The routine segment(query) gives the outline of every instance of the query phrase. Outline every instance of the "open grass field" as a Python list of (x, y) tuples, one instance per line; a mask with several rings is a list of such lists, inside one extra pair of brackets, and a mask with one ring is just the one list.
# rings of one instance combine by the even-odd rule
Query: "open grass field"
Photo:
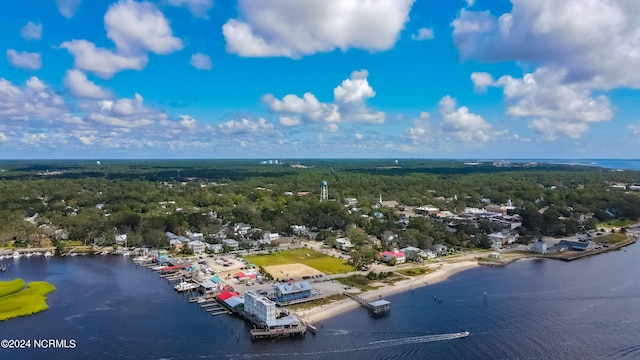
[[(305, 249), (301, 248), (278, 252), (266, 255), (250, 256), (244, 258), (258, 266), (266, 267), (276, 265), (296, 264), (297, 263), (302, 264), (326, 274), (332, 274), (349, 272), (354, 271), (354, 268), (343, 261), (333, 257), (325, 255), (310, 249)], [(271, 274), (275, 277), (278, 277), (277, 274)]]
[(45, 282), (32, 282), (25, 288), (25, 282), (21, 279), (16, 279), (11, 281), (0, 282), (0, 320), (4, 320), (16, 317), (30, 315), (48, 309), (45, 296), (56, 289), (52, 284)]

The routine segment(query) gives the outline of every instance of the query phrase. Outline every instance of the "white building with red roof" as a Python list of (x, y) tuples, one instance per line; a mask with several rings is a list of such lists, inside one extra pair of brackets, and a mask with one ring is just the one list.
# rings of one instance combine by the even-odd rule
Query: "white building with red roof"
[(386, 251), (379, 253), (379, 254), (381, 261), (385, 262), (387, 263), (391, 261), (391, 259), (395, 259), (396, 263), (397, 264), (401, 264), (406, 262), (406, 258), (404, 253), (400, 251), (396, 250), (392, 250), (394, 251)]

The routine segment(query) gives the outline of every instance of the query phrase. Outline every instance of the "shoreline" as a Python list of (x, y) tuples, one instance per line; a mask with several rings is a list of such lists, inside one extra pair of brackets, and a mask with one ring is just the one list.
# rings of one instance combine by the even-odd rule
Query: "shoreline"
[[(515, 262), (520, 261), (539, 259), (548, 259), (569, 261), (621, 249), (635, 243), (640, 237), (636, 237), (614, 244), (606, 249), (584, 253), (570, 259), (566, 259), (561, 257), (532, 254), (520, 254), (499, 263), (481, 263), (477, 258), (473, 258), (455, 262), (444, 262), (439, 264), (433, 272), (397, 282), (392, 285), (386, 285), (378, 289), (365, 292), (355, 293), (366, 299), (373, 301), (385, 297), (441, 282), (458, 273), (468, 270), (485, 266), (506, 266)], [(297, 312), (297, 315), (305, 322), (311, 324), (316, 324), (361, 306), (360, 304), (350, 298), (346, 298), (330, 304), (323, 305), (307, 310)]]
[[(433, 272), (426, 274), (399, 281), (392, 285), (386, 285), (381, 288), (357, 294), (371, 301), (429, 285), (435, 284), (446, 280), (450, 277), (458, 273), (468, 270), (481, 267), (474, 258), (473, 260), (462, 261), (453, 263), (446, 263), (439, 264)], [(351, 298), (347, 298), (330, 304), (323, 305), (307, 310), (295, 312), (304, 322), (311, 324), (316, 324), (348, 311), (362, 306)]]

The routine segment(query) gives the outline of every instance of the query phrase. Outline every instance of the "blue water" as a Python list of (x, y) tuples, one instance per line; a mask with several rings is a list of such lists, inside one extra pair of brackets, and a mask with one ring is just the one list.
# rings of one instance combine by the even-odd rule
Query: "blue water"
[[(545, 160), (526, 160), (529, 161), (534, 161), (542, 163), (559, 164), (571, 165), (601, 167), (607, 169), (614, 169), (631, 170), (640, 171), (640, 159), (547, 159)], [(525, 160), (516, 160), (520, 162)]]
[[(169, 284), (152, 271), (134, 266), (130, 259), (115, 257), (32, 259), (10, 260), (11, 268), (0, 275), (1, 280), (20, 276), (27, 281), (47, 280), (58, 288), (49, 297), (50, 310), (28, 317), (13, 319), (0, 323), (0, 338), (75, 339), (76, 349), (0, 350), (0, 359), (285, 359), (427, 359), (639, 359), (640, 352), (640, 245), (632, 245), (623, 250), (568, 263), (551, 260), (520, 261), (505, 268), (480, 268), (460, 273), (447, 281), (386, 298), (392, 303), (391, 315), (372, 319), (364, 309), (357, 309), (324, 322), (317, 334), (296, 340), (252, 342), (248, 335), (249, 326), (239, 319), (229, 316), (208, 316), (198, 305), (188, 303), (187, 298), (174, 292)], [(467, 330), (472, 334), (464, 339), (442, 340), (436, 335)], [(443, 297), (444, 303), (434, 302), (434, 296)]]

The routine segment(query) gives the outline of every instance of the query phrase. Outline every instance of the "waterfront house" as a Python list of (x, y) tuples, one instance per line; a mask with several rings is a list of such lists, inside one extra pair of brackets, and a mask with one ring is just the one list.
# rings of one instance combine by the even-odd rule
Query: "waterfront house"
[(127, 234), (121, 234), (115, 236), (115, 243), (118, 245), (122, 246), (126, 246), (127, 242)]
[(436, 258), (437, 254), (434, 252), (428, 249), (424, 250), (423, 251), (424, 257), (429, 260), (432, 259)]
[(435, 244), (434, 247), (436, 254), (441, 255), (446, 255), (448, 250), (447, 246), (440, 244)]
[(218, 284), (209, 279), (202, 282), (199, 286), (198, 291), (203, 294), (212, 292), (218, 290)]
[(400, 251), (396, 250), (392, 250), (394, 251), (387, 251), (379, 253), (380, 258), (382, 262), (388, 263), (393, 259), (395, 259), (396, 263), (397, 264), (401, 264), (406, 262), (406, 258), (404, 253)]
[(421, 260), (426, 257), (424, 253), (421, 249), (414, 247), (407, 247), (402, 249), (401, 248), (400, 252), (404, 253), (407, 261), (417, 261)]
[(239, 293), (231, 291), (224, 291), (216, 296), (216, 298), (220, 304), (228, 310), (237, 313), (242, 313), (244, 306), (244, 300)]
[(313, 288), (307, 281), (303, 281), (299, 282), (290, 282), (279, 285), (276, 288), (276, 300), (279, 302), (285, 302), (302, 299), (306, 298), (310, 296)]
[(537, 240), (534, 245), (534, 250), (536, 253), (545, 254), (547, 251), (547, 244), (541, 239)]
[(488, 235), (488, 238), (491, 243), (491, 247), (494, 249), (500, 249), (507, 241), (507, 237), (505, 234), (501, 233), (493, 233)]

